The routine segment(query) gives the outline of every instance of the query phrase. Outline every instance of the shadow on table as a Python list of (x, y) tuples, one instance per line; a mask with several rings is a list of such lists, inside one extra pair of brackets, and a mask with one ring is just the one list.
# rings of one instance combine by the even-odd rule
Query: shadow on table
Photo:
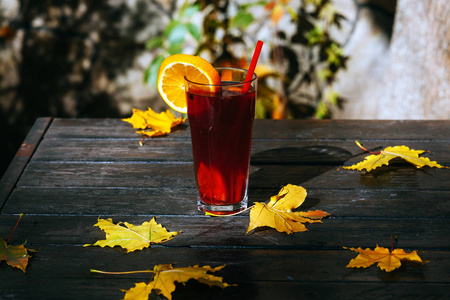
[[(341, 148), (329, 146), (313, 145), (304, 147), (292, 147), (271, 149), (266, 151), (258, 152), (252, 155), (250, 164), (249, 195), (249, 205), (256, 201), (267, 201), (271, 196), (276, 195), (281, 187), (289, 183), (299, 185), (330, 170), (336, 169), (353, 156), (350, 152)], [(318, 203), (318, 199), (309, 199), (304, 203), (304, 207), (308, 208), (313, 206)]]

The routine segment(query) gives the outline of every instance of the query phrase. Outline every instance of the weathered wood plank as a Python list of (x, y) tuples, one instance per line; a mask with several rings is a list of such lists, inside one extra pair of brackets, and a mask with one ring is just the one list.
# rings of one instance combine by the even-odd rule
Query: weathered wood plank
[[(448, 219), (407, 219), (377, 218), (369, 219), (329, 217), (319, 224), (306, 224), (308, 231), (292, 234), (282, 234), (271, 228), (263, 228), (246, 235), (246, 231), (249, 224), (249, 216), (240, 216), (232, 218), (214, 218), (199, 215), (195, 217), (173, 216), (157, 216), (156, 220), (170, 231), (183, 231), (173, 239), (162, 245), (169, 247), (194, 247), (221, 248), (225, 247), (273, 249), (339, 249), (344, 246), (353, 247), (374, 247), (378, 244), (390, 248), (390, 238), (393, 233), (399, 237), (399, 247), (416, 250), (445, 250), (450, 252), (450, 223)], [(37, 216), (29, 215), (22, 218), (20, 225), (14, 233), (14, 241), (22, 242), (26, 240), (28, 245), (82, 245), (105, 239), (105, 232), (93, 226), (97, 221), (98, 216)], [(125, 221), (136, 225), (150, 220), (154, 215), (148, 211), (148, 215), (136, 216), (113, 216), (112, 220), (116, 223)], [(7, 236), (17, 220), (17, 216), (3, 216), (0, 220), (0, 236)], [(102, 215), (102, 219), (112, 216)]]
[[(291, 250), (255, 249), (219, 249), (197, 248), (193, 249), (157, 247), (127, 254), (123, 252), (108, 248), (93, 248), (77, 246), (42, 246), (41, 251), (35, 253), (30, 261), (27, 271), (27, 277), (56, 278), (63, 276), (69, 279), (81, 276), (94, 279), (103, 278), (117, 278), (117, 276), (89, 275), (89, 270), (94, 269), (106, 271), (124, 271), (152, 269), (154, 265), (175, 263), (180, 267), (197, 264), (215, 266), (226, 264), (225, 268), (219, 273), (226, 282), (234, 283), (254, 281), (305, 282), (311, 281), (322, 282), (385, 282), (422, 282), (424, 277), (430, 282), (439, 283), (450, 283), (448, 266), (449, 260), (449, 252), (432, 251), (421, 254), (423, 258), (431, 260), (428, 264), (422, 265), (411, 264), (406, 263), (399, 272), (388, 274), (375, 267), (364, 269), (357, 269), (345, 268), (348, 263), (357, 254), (349, 250)], [(3, 263), (0, 267), (1, 271), (16, 278), (25, 277)], [(149, 274), (130, 274), (119, 277), (126, 279), (136, 279), (149, 278)], [(308, 256), (309, 260), (301, 259)], [(266, 259), (271, 256), (271, 260)]]
[(8, 168), (5, 172), (0, 182), (0, 212), (2, 208), (9, 195), (13, 189), (22, 172), (32, 155), (40, 141), (50, 123), (52, 119), (50, 118), (38, 118), (35, 123), (26, 137), (15, 156), (11, 162)]
[[(120, 189), (98, 188), (53, 188), (49, 189), (37, 188), (17, 188), (12, 193), (2, 212), (4, 214), (16, 214), (20, 213), (29, 214), (58, 215), (131, 215), (142, 214), (169, 215), (199, 215), (196, 205), (196, 195), (195, 187), (189, 188), (128, 188)], [(318, 189), (308, 189), (308, 195), (300, 210), (324, 210), (336, 217), (369, 218), (450, 218), (450, 191), (400, 191), (380, 189), (342, 190)], [(278, 193), (277, 189), (269, 190), (249, 189), (249, 203), (258, 202), (266, 202), (274, 195)]]
[(338, 169), (336, 167), (324, 166), (289, 166), (269, 165), (267, 166), (262, 166), (250, 175), (250, 187), (255, 188), (264, 188), (268, 186), (282, 186), (288, 183), (300, 185), (306, 188), (325, 189), (386, 189), (398, 191), (415, 190), (449, 190), (450, 174), (447, 169), (436, 169), (432, 168), (418, 169), (410, 165), (393, 165), (384, 167), (365, 174), (350, 170)]
[[(328, 139), (355, 139), (394, 140), (400, 139), (409, 140), (450, 140), (450, 134), (447, 121), (442, 120), (425, 121), (409, 120), (397, 120), (393, 121), (375, 120), (366, 120), (362, 122), (358, 120), (290, 120), (286, 122), (278, 120), (255, 120), (253, 133), (253, 137), (257, 139), (309, 139), (313, 140)], [(131, 125), (118, 119), (55, 119), (54, 124), (46, 134), (46, 138), (117, 138), (140, 139), (140, 135), (136, 134)], [(185, 125), (176, 130), (165, 138), (176, 139), (190, 139), (189, 126)], [(271, 135), (267, 136), (267, 128), (271, 128)]]
[[(380, 189), (407, 190), (449, 190), (450, 172), (446, 169), (427, 168), (417, 169), (410, 165), (388, 166), (366, 174), (362, 174), (351, 170), (337, 170), (336, 166), (318, 165), (262, 165), (251, 167), (249, 184), (250, 188), (271, 189), (290, 183), (304, 186), (305, 188), (342, 189)], [(140, 163), (134, 162), (126, 163), (60, 163), (30, 162), (27, 167), (19, 182), (17, 187), (116, 187), (156, 187), (194, 187), (194, 172), (192, 163)]]
[[(84, 139), (44, 139), (33, 156), (33, 161), (109, 161), (113, 162), (124, 161), (192, 161), (192, 150), (190, 140), (148, 139), (143, 147), (139, 146), (138, 140)], [(339, 140), (331, 141), (279, 140), (259, 140), (255, 139), (252, 143), (252, 164), (331, 164), (335, 165), (352, 164), (363, 160), (368, 153), (363, 151), (352, 141), (343, 141)], [(367, 141), (359, 140), (365, 147), (374, 151), (379, 151), (389, 146), (405, 145), (413, 149), (431, 151), (423, 155), (441, 164), (450, 166), (450, 150), (448, 144), (440, 142), (427, 142), (402, 140), (396, 141), (395, 145), (387, 141)]]
[[(190, 280), (186, 285), (176, 284), (176, 290), (172, 294), (172, 300), (183, 299), (224, 300), (235, 299), (251, 299), (255, 300), (266, 299), (380, 299), (392, 297), (396, 299), (416, 299), (418, 295), (426, 299), (448, 299), (450, 295), (450, 288), (448, 283), (433, 283), (427, 284), (399, 282), (316, 282), (312, 281), (306, 282), (295, 282), (249, 281), (237, 282), (238, 286), (234, 286), (223, 289), (216, 287), (210, 287)], [(52, 288), (42, 283), (42, 279), (29, 277), (20, 279), (14, 278), (8, 278), (0, 282), (0, 296), (6, 299), (10, 298), (25, 299), (79, 299), (123, 299), (125, 293), (120, 289), (129, 289), (139, 282), (148, 282), (148, 277), (136, 280), (125, 278), (101, 278), (93, 275), (88, 278), (81, 277), (69, 278), (51, 278)], [(149, 299), (164, 299), (155, 297), (153, 293)]]
[[(117, 119), (56, 119), (49, 128), (14, 190), (9, 196), (0, 216), (0, 237), (8, 237), (20, 213), (26, 213), (13, 236), (12, 244), (27, 242), (29, 247), (41, 249), (33, 255), (26, 274), (1, 263), (0, 298), (49, 299), (120, 299), (123, 295), (119, 288), (129, 289), (136, 282), (148, 280), (146, 275), (128, 275), (119, 278), (88, 273), (91, 268), (109, 271), (149, 269), (158, 264), (177, 262), (179, 266), (200, 265), (228, 265), (220, 274), (226, 281), (240, 286), (223, 290), (211, 288), (192, 282), (178, 289), (173, 299), (223, 299), (362, 298), (406, 298), (425, 297), (448, 298), (450, 294), (450, 195), (448, 170), (426, 168), (418, 170), (408, 164), (396, 162), (390, 166), (367, 174), (337, 169), (361, 160), (365, 155), (353, 142), (359, 138), (369, 150), (400, 144), (431, 151), (425, 155), (443, 164), (450, 164), (448, 121), (338, 121), (296, 120), (291, 122), (255, 121), (249, 196), (251, 201), (266, 201), (287, 183), (299, 184), (308, 189), (308, 197), (301, 209), (322, 209), (333, 214), (320, 224), (306, 224), (309, 231), (288, 235), (266, 228), (245, 235), (249, 220), (248, 214), (227, 218), (206, 217), (196, 209), (189, 125), (183, 126), (168, 136), (147, 141), (143, 148), (138, 145), (139, 138), (129, 124)], [(183, 231), (171, 241), (129, 254), (117, 248), (81, 247), (105, 237), (104, 232), (93, 226), (99, 217), (139, 224), (153, 217), (170, 231)], [(426, 250), (421, 255), (428, 263), (423, 266), (405, 263), (400, 270), (387, 274), (374, 267), (366, 269), (349, 269), (344, 266), (357, 255), (341, 246), (373, 248), (377, 244), (389, 248), (392, 233), (398, 236), (398, 247), (408, 250)]]
[[(26, 275), (4, 264), (0, 265), (0, 270), (4, 275), (0, 284), (0, 293), (10, 292), (21, 293), (17, 288), (26, 286), (25, 291), (34, 291), (36, 287), (42, 294), (46, 291), (36, 285), (41, 284), (51, 296), (53, 292), (63, 293), (72, 286), (71, 281), (78, 282), (75, 286), (81, 289), (86, 288), (94, 297), (115, 289), (128, 289), (137, 282), (148, 281), (151, 275), (147, 274), (135, 274), (112, 276), (90, 274), (90, 269), (106, 271), (128, 271), (152, 269), (154, 265), (175, 263), (179, 267), (197, 265), (209, 265), (214, 267), (225, 264), (226, 268), (216, 273), (229, 283), (238, 284), (238, 288), (228, 288), (239, 298), (251, 291), (259, 294), (261, 286), (248, 290), (255, 283), (265, 284), (270, 283), (282, 284), (287, 289), (284, 293), (288, 298), (292, 298), (292, 285), (312, 284), (317, 288), (332, 283), (354, 284), (359, 293), (368, 288), (364, 284), (371, 283), (373, 288), (377, 287), (386, 292), (402, 288), (398, 284), (412, 284), (429, 286), (423, 283), (425, 277), (431, 285), (439, 283), (442, 288), (441, 293), (448, 294), (449, 277), (449, 252), (431, 251), (420, 255), (430, 261), (424, 265), (404, 262), (402, 267), (396, 271), (389, 273), (380, 270), (374, 266), (366, 269), (345, 268), (349, 261), (357, 254), (348, 250), (293, 250), (249, 249), (169, 248), (157, 247), (127, 254), (111, 249), (62, 246), (42, 246), (40, 251), (34, 254), (30, 260)], [(220, 295), (223, 291), (216, 289), (213, 295)], [(54, 283), (60, 281), (61, 289)], [(42, 283), (45, 282), (52, 282), (51, 286)], [(100, 290), (90, 288), (91, 284)], [(343, 296), (348, 294), (341, 290)]]

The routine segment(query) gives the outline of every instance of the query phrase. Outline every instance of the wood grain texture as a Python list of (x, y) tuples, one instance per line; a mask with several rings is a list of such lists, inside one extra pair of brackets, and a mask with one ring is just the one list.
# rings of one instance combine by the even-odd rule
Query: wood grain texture
[[(224, 249), (176, 248), (168, 250), (160, 247), (125, 255), (120, 251), (98, 248), (88, 248), (65, 246), (44, 246), (34, 256), (26, 276), (1, 264), (0, 271), (7, 276), (0, 283), (0, 292), (5, 296), (9, 294), (19, 298), (44, 299), (56, 299), (62, 295), (69, 299), (103, 299), (107, 298), (120, 299), (124, 294), (119, 289), (128, 289), (138, 282), (147, 282), (150, 276), (143, 274), (108, 276), (88, 273), (90, 269), (109, 271), (124, 271), (150, 269), (156, 264), (173, 262), (173, 258), (177, 257), (177, 266), (181, 267), (197, 264), (215, 266), (226, 264), (226, 267), (216, 274), (223, 277), (225, 282), (239, 285), (225, 289), (213, 288), (191, 281), (185, 287), (178, 285), (172, 299), (192, 299), (200, 297), (204, 299), (235, 299), (244, 297), (248, 299), (297, 299), (301, 296), (315, 299), (336, 297), (342, 299), (356, 298), (373, 299), (394, 296), (401, 299), (415, 298), (418, 294), (426, 298), (436, 297), (442, 299), (449, 295), (448, 268), (438, 263), (448, 255), (444, 252), (427, 252), (426, 257), (432, 260), (424, 266), (406, 263), (398, 271), (390, 273), (380, 272), (377, 268), (359, 269), (351, 269), (344, 267), (356, 255), (348, 250), (296, 250)], [(44, 282), (52, 282), (51, 286), (41, 284)], [(423, 284), (424, 278), (432, 283)], [(264, 268), (257, 267), (264, 261)]]
[[(28, 247), (40, 250), (32, 254), (26, 275), (0, 262), (0, 298), (35, 299), (121, 299), (124, 294), (119, 289), (130, 289), (135, 283), (149, 280), (145, 275), (108, 276), (90, 274), (89, 270), (126, 271), (153, 268), (155, 264), (175, 263), (179, 266), (199, 265), (226, 266), (218, 275), (239, 286), (222, 290), (190, 281), (186, 286), (178, 285), (173, 299), (326, 299), (431, 298), (446, 299), (450, 294), (450, 170), (427, 168), (417, 169), (401, 160), (393, 161), (389, 166), (367, 173), (340, 169), (362, 160), (367, 154), (355, 145), (355, 140), (360, 140), (367, 149), (378, 151), (387, 146), (405, 145), (415, 149), (430, 150), (423, 155), (450, 167), (450, 123), (446, 121), (337, 121), (297, 120), (287, 121), (259, 120), (255, 122), (252, 146), (249, 193), (249, 203), (267, 201), (288, 183), (301, 185), (307, 189), (308, 195), (300, 210), (322, 210), (332, 214), (320, 224), (307, 224), (308, 231), (288, 235), (269, 228), (258, 229), (246, 235), (249, 220), (248, 213), (233, 217), (221, 218), (208, 217), (197, 210), (189, 125), (183, 125), (168, 136), (146, 140), (141, 148), (138, 143), (141, 137), (125, 122), (115, 119), (54, 119), (36, 145), (37, 149), (27, 159), (0, 212), (0, 237), (8, 237), (21, 212), (25, 214), (11, 239), (12, 244), (27, 242)], [(153, 217), (170, 231), (183, 231), (171, 241), (129, 254), (118, 248), (82, 247), (105, 237), (105, 233), (94, 225), (99, 217), (139, 224)], [(397, 247), (410, 251), (421, 250), (421, 257), (429, 261), (425, 266), (405, 262), (399, 270), (387, 274), (375, 267), (364, 269), (350, 269), (345, 267), (357, 254), (341, 247), (390, 247), (391, 234), (398, 237)]]
[[(450, 251), (448, 243), (450, 236), (450, 225), (447, 219), (441, 219), (363, 218), (336, 218), (332, 217), (324, 220), (321, 224), (306, 224), (308, 231), (289, 235), (280, 233), (273, 229), (267, 228), (257, 229), (253, 232), (246, 235), (246, 231), (249, 224), (249, 216), (242, 216), (234, 218), (214, 218), (197, 215), (191, 217), (181, 216), (156, 216), (156, 220), (170, 231), (183, 231), (175, 238), (162, 245), (168, 247), (204, 247), (212, 249), (227, 248), (290, 249), (339, 249), (344, 246), (351, 247), (367, 247), (374, 248), (377, 244), (390, 248), (390, 238), (393, 233), (399, 237), (401, 247), (406, 249), (431, 251), (436, 249)], [(93, 244), (98, 240), (105, 240), (105, 233), (101, 230), (94, 226), (99, 216), (29, 216), (21, 221), (20, 229), (16, 229), (14, 236), (15, 241), (27, 241), (28, 246), (52, 245), (56, 244), (71, 245)], [(116, 224), (121, 221), (139, 225), (155, 216), (149, 211), (148, 215), (140, 216), (115, 216), (101, 215), (102, 218), (112, 218)], [(1, 231), (7, 231), (18, 217), (9, 217), (0, 222)]]
[(0, 182), (0, 211), (3, 206), (7, 199), (7, 198), (13, 189), (23, 170), (33, 154), (40, 141), (51, 121), (51, 118), (38, 118), (35, 123), (26, 137), (15, 156), (11, 162), (10, 165), (3, 175), (3, 176)]
[[(196, 192), (194, 187), (184, 188), (124, 188), (117, 189), (105, 188), (41, 188), (18, 188), (13, 191), (3, 210), (3, 214), (16, 214), (21, 213), (30, 214), (37, 213), (45, 215), (106, 215), (129, 216), (138, 213), (144, 215), (201, 215), (194, 204), (196, 200)], [(299, 210), (314, 210), (318, 209), (327, 211), (336, 217), (373, 218), (447, 218), (450, 210), (450, 191), (431, 190), (415, 191), (404, 191), (384, 189), (343, 189), (339, 190), (316, 188), (310, 188), (306, 199)], [(257, 189), (249, 189), (249, 195), (250, 203), (257, 202), (265, 202), (278, 193), (279, 189)], [(44, 198), (46, 205), (41, 205)]]
[[(280, 120), (255, 120), (253, 128), (253, 139), (296, 139), (325, 140), (329, 139), (338, 140), (342, 139), (347, 140), (363, 139), (378, 140), (396, 140), (400, 139), (409, 140), (449, 140), (448, 122), (440, 120), (419, 121), (415, 120), (298, 120), (291, 120), (287, 122)], [(143, 135), (136, 134), (131, 125), (119, 119), (54, 119), (51, 128), (47, 131), (45, 138), (63, 139), (72, 138), (130, 139), (139, 141)], [(176, 128), (169, 136), (153, 139), (185, 139), (190, 140), (190, 135), (188, 123)]]
[[(382, 188), (400, 190), (438, 190), (447, 189), (450, 178), (450, 174), (447, 169), (426, 168), (419, 170), (410, 165), (388, 166), (370, 173), (364, 174), (351, 170), (340, 169), (333, 165), (262, 165), (253, 167), (250, 174), (249, 185), (251, 189), (261, 189), (279, 187), (289, 184), (303, 185), (307, 188), (362, 189), (377, 189)], [(32, 162), (27, 167), (26, 171), (17, 184), (18, 187), (98, 187), (125, 188), (134, 187), (171, 188), (169, 187), (185, 188), (195, 186), (193, 168), (193, 163), (132, 163), (125, 162), (109, 163), (58, 163)]]

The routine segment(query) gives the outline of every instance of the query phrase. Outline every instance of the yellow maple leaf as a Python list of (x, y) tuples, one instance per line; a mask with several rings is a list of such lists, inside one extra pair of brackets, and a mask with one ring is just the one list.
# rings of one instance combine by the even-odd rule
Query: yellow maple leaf
[(114, 224), (111, 219), (102, 219), (98, 218), (98, 222), (94, 225), (105, 231), (106, 235), (106, 239), (97, 241), (95, 244), (87, 244), (83, 246), (89, 246), (112, 247), (119, 246), (127, 250), (126, 253), (142, 249), (149, 246), (154, 243), (160, 243), (168, 241), (178, 234), (180, 232), (168, 232), (161, 224), (157, 224), (154, 217), (150, 222), (145, 222), (140, 225), (134, 225), (126, 222), (122, 223), (126, 226), (121, 226), (122, 222)]
[(295, 232), (308, 231), (304, 224), (305, 223), (312, 223), (321, 222), (322, 218), (330, 215), (330, 214), (319, 210), (306, 212), (293, 212), (292, 210), (300, 206), (305, 200), (307, 193), (303, 187), (290, 184), (284, 187), (283, 187), (277, 195), (272, 197), (268, 204), (256, 202), (250, 212), (250, 219), (247, 233), (256, 228), (267, 226), (275, 229), (280, 232), (285, 232), (289, 234)]
[(440, 168), (449, 168), (444, 166), (440, 165), (435, 161), (430, 161), (430, 159), (426, 157), (419, 157), (419, 155), (427, 151), (424, 150), (417, 150), (411, 149), (406, 146), (400, 146), (388, 147), (378, 153), (374, 153), (366, 149), (357, 141), (355, 142), (359, 147), (368, 152), (372, 153), (372, 155), (366, 156), (365, 160), (351, 166), (342, 168), (346, 169), (357, 170), (361, 171), (365, 169), (368, 172), (383, 165), (388, 165), (390, 160), (397, 158), (401, 158), (409, 162), (419, 168), (426, 166)]
[(201, 283), (207, 284), (210, 286), (217, 286), (223, 288), (225, 288), (232, 285), (222, 282), (223, 278), (213, 275), (207, 273), (210, 272), (215, 272), (223, 269), (225, 265), (214, 268), (207, 266), (200, 267), (196, 265), (192, 267), (178, 268), (173, 268), (172, 264), (164, 264), (160, 265), (156, 265), (153, 270), (154, 276), (152, 281), (147, 284), (144, 282), (138, 283), (132, 288), (128, 290), (121, 290), (126, 292), (124, 299), (134, 299), (138, 300), (143, 299), (148, 299), (149, 295), (154, 289), (157, 295), (161, 294), (170, 300), (172, 292), (176, 290), (175, 282), (184, 283), (191, 279), (195, 279)]
[(352, 248), (342, 247), (359, 253), (357, 257), (351, 260), (346, 267), (366, 268), (376, 263), (379, 268), (388, 272), (398, 268), (401, 266), (401, 260), (407, 260), (415, 262), (423, 263), (422, 259), (418, 256), (417, 251), (415, 251), (408, 253), (401, 249), (395, 249), (391, 252), (386, 248), (377, 246), (373, 250), (369, 248), (363, 249), (361, 247), (357, 248)]
[[(142, 129), (135, 132), (146, 135), (148, 137), (157, 136), (161, 136), (170, 133), (172, 128), (180, 124), (184, 123), (187, 119), (181, 117), (177, 118), (168, 110), (164, 112), (158, 113), (155, 112), (150, 108), (146, 111), (141, 110), (133, 108), (133, 113), (130, 118), (122, 119), (124, 121), (132, 124), (135, 129)], [(145, 129), (152, 129), (149, 131), (145, 131)]]
[(151, 292), (154, 291), (157, 295), (161, 294), (167, 298), (172, 299), (171, 294), (176, 288), (175, 282), (183, 283), (184, 284), (191, 279), (193, 279), (210, 286), (217, 286), (223, 288), (236, 285), (223, 282), (223, 278), (221, 277), (210, 274), (208, 272), (213, 273), (222, 269), (226, 266), (224, 265), (214, 268), (207, 266), (200, 267), (198, 264), (192, 267), (174, 268), (172, 264), (162, 264), (158, 265), (155, 265), (153, 270), (132, 271), (126, 272), (109, 272), (90, 269), (92, 273), (106, 274), (111, 275), (119, 275), (141, 273), (154, 273), (149, 283), (142, 282), (137, 284), (128, 290), (121, 290), (126, 293), (124, 299), (143, 300), (147, 300)]

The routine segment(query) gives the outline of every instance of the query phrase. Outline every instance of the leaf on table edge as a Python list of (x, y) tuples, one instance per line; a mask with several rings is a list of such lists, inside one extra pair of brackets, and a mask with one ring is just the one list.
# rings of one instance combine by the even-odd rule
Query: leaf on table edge
[[(1, 247), (6, 247), (3, 249), (13, 248), (23, 252), (19, 253), (23, 256), (17, 260), (19, 260), (19, 262), (12, 262), (6, 259), (7, 258), (0, 259), (0, 262), (5, 261), (9, 266), (20, 269), (21, 270), (25, 273), (26, 273), (26, 269), (28, 265), (28, 260), (33, 256), (29, 255), (29, 252), (37, 252), (37, 250), (31, 249), (29, 249), (24, 246), (26, 242), (22, 244), (18, 245), (8, 245), (6, 241), (1, 238), (0, 239), (0, 243), (4, 244), (0, 246)], [(24, 260), (21, 262), (22, 258)]]

